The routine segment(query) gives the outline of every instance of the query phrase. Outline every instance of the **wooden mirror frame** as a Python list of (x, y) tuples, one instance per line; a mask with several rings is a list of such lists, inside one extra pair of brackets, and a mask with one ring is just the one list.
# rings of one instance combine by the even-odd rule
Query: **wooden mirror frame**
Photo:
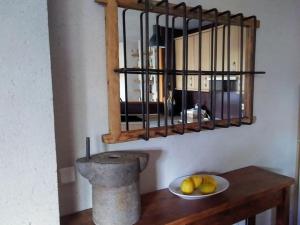
[[(109, 144), (129, 141), (141, 139), (145, 133), (145, 129), (134, 130), (130, 131), (121, 131), (121, 124), (120, 101), (120, 89), (119, 76), (115, 69), (119, 68), (119, 42), (118, 19), (118, 7), (139, 10), (143, 10), (143, 4), (137, 3), (137, 0), (96, 0), (96, 2), (105, 6), (106, 48), (106, 64), (108, 93), (108, 99), (109, 133), (102, 136), (103, 142)], [(260, 21), (256, 20), (249, 20), (244, 22), (244, 25), (249, 28), (246, 33), (245, 66), (245, 71), (255, 71), (255, 64), (253, 54), (255, 54), (256, 29), (260, 27)], [(245, 124), (251, 124), (254, 122), (253, 109), (254, 79), (254, 74), (245, 74), (244, 105), (244, 116), (241, 121)], [(164, 126), (149, 129), (149, 135), (151, 138), (156, 137), (162, 137), (158, 133), (164, 131)], [(197, 123), (186, 123), (186, 132), (193, 132), (192, 130), (197, 128)], [(168, 135), (178, 134), (172, 131), (179, 125), (168, 125)], [(158, 8), (151, 8), (149, 12), (159, 13), (163, 12), (163, 8), (156, 7)], [(202, 16), (204, 20), (213, 21), (211, 14), (206, 14)], [(226, 120), (219, 120), (215, 123), (221, 126), (226, 124)], [(170, 15), (183, 16), (174, 10), (170, 10)], [(188, 17), (197, 19), (197, 13), (189, 13)], [(226, 19), (221, 16), (219, 20), (220, 24), (226, 24)], [(231, 25), (238, 25), (238, 19), (233, 19)], [(238, 119), (231, 119), (232, 122), (237, 122)], [(205, 122), (208, 126), (212, 121)]]

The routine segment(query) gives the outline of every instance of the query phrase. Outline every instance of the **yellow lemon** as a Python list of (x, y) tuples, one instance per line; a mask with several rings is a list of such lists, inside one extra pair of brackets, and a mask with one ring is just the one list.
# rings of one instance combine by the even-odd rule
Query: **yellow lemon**
[(206, 184), (213, 184), (216, 188), (217, 186), (217, 182), (214, 178), (213, 176), (208, 175), (204, 175), (203, 178), (203, 182), (201, 183)]
[(210, 183), (203, 183), (200, 187), (200, 192), (203, 194), (210, 194), (214, 192), (215, 192), (216, 188), (216, 186), (214, 184)]
[(188, 178), (184, 180), (183, 180), (180, 186), (180, 188), (183, 194), (191, 194), (194, 190), (194, 184), (192, 179)]
[(190, 177), (193, 181), (194, 185), (194, 187), (195, 189), (199, 187), (202, 183), (202, 176), (198, 175), (194, 175)]

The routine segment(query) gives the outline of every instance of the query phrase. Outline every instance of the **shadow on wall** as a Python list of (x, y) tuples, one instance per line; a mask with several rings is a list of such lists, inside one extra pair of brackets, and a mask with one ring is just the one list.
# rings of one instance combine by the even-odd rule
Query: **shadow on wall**
[[(72, 20), (72, 16), (70, 12), (70, 1), (64, 1), (50, 0), (48, 3), (50, 49), (51, 55), (51, 63), (53, 90), (55, 123), (55, 132), (58, 170), (65, 167), (72, 167), (76, 158), (76, 147), (78, 135), (78, 130), (76, 127), (80, 126), (82, 131), (85, 136), (87, 122), (86, 79), (84, 68), (84, 54), (82, 54), (84, 49), (81, 30), (83, 29), (80, 24), (73, 24)], [(78, 209), (77, 199), (78, 185), (66, 184), (62, 184), (59, 178), (59, 190), (60, 214), (67, 214)], [(72, 7), (81, 8), (80, 0), (78, 1)], [(84, 149), (84, 141), (82, 141), (82, 149)]]
[(143, 150), (143, 152), (145, 152), (149, 154), (149, 159), (148, 164), (146, 168), (140, 175), (140, 187), (143, 193), (145, 193), (153, 191), (157, 189), (158, 169), (158, 161), (162, 154), (162, 150)]

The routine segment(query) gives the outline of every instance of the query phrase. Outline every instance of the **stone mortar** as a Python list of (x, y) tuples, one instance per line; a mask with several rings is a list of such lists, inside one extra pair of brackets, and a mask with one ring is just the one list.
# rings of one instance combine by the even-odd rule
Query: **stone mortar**
[(147, 153), (134, 151), (113, 151), (94, 155), (88, 160), (85, 158), (81, 158), (76, 161), (76, 166), (80, 174), (89, 180), (92, 185), (93, 213), (93, 220), (96, 225), (131, 225), (137, 222), (140, 216), (141, 210), (140, 203), (139, 180), (139, 173), (144, 170), (147, 164), (149, 156)]

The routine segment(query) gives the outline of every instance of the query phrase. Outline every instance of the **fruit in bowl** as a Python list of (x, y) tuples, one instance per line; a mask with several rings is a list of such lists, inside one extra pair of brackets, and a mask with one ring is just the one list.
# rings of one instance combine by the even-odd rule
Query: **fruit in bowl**
[(194, 191), (199, 190), (201, 194), (205, 195), (210, 194), (215, 192), (217, 188), (217, 182), (213, 176), (209, 175), (193, 175), (185, 179), (181, 182), (180, 189), (183, 194), (189, 195), (193, 193)]
[(203, 183), (206, 184), (211, 184), (215, 186), (217, 186), (217, 183), (213, 176), (208, 175), (203, 175), (202, 177), (203, 179)]
[(188, 179), (184, 179), (181, 184), (180, 187), (181, 190), (183, 194), (192, 194), (195, 188), (193, 180), (190, 178), (186, 178)]
[(199, 175), (193, 175), (190, 177), (193, 181), (195, 190), (196, 189), (199, 188), (203, 181), (203, 177)]
[(216, 186), (214, 184), (210, 183), (204, 183), (206, 184), (202, 184), (200, 187), (200, 190), (201, 194), (205, 194), (203, 195), (214, 193), (216, 189)]

